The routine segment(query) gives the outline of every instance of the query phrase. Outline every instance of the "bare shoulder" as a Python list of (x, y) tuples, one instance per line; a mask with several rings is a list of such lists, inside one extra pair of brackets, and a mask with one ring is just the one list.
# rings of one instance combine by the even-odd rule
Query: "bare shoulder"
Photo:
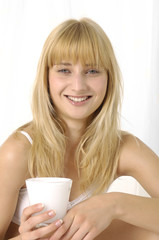
[(25, 136), (23, 136), (20, 132), (16, 132), (9, 136), (8, 138), (3, 144), (0, 148), (0, 204), (0, 210), (1, 214), (0, 223), (0, 238), (2, 239), (6, 232), (14, 214), (16, 206), (20, 188), (22, 188), (25, 184), (25, 179), (28, 178), (28, 159), (31, 146), (31, 145)]
[(13, 177), (14, 175), (14, 182), (15, 182), (17, 178), (18, 181), (20, 186), (23, 183), (19, 180), (21, 179), (23, 182), (27, 171), (28, 158), (29, 154), (31, 145), (30, 144), (26, 137), (24, 136), (19, 132), (15, 132), (10, 136), (8, 138), (2, 145), (0, 148), (0, 174), (1, 176), (5, 174), (5, 172), (9, 175)]
[(159, 185), (159, 157), (144, 143), (139, 139), (136, 137), (132, 135), (127, 133), (123, 133), (122, 136), (120, 151), (120, 156), (118, 168), (118, 174), (121, 175), (126, 175), (131, 176), (135, 178), (146, 188), (149, 193), (153, 195), (155, 191), (156, 194), (155, 186), (157, 182)]

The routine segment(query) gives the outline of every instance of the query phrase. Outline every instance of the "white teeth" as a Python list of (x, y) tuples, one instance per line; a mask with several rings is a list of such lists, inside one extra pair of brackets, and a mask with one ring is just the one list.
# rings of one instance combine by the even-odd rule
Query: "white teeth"
[(83, 97), (79, 98), (68, 96), (69, 99), (75, 102), (81, 102), (86, 100), (87, 99), (89, 98), (87, 97)]

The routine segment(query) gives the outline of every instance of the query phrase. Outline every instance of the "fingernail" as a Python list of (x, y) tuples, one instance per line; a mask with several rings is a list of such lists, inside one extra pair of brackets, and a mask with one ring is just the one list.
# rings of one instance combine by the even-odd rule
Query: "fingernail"
[(61, 219), (59, 220), (54, 224), (58, 227), (61, 226), (63, 222), (63, 220)]
[(55, 215), (55, 212), (52, 210), (48, 212), (48, 214), (50, 217)]
[(45, 206), (43, 205), (45, 204), (41, 203), (37, 205), (37, 208), (43, 208)]

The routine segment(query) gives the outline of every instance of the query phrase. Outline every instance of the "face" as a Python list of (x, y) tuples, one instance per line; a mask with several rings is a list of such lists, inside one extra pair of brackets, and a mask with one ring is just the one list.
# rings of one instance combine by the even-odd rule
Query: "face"
[(70, 62), (61, 62), (60, 64), (56, 65), (49, 69), (49, 84), (51, 97), (55, 108), (57, 112), (60, 116), (66, 123), (70, 120), (75, 120), (86, 121), (91, 114), (95, 112), (102, 103), (106, 93), (107, 85), (107, 75), (105, 71), (101, 68), (91, 67), (91, 65), (87, 65), (83, 67), (79, 62), (74, 65)]

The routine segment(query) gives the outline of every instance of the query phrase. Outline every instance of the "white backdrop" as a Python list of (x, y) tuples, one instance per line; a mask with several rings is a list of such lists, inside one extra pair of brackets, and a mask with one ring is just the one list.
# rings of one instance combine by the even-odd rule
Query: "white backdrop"
[[(16, 128), (32, 119), (30, 107), (31, 88), (35, 77), (38, 60), (44, 42), (47, 36), (54, 27), (62, 21), (69, 18), (73, 18), (90, 17), (101, 25), (107, 34), (111, 41), (115, 51), (123, 75), (124, 85), (124, 93), (122, 113), (122, 125), (123, 129), (135, 134), (149, 146), (159, 155), (159, 139), (158, 135), (159, 131), (159, 71), (158, 67), (159, 57), (159, 0), (0, 0), (0, 145)], [(141, 191), (139, 186), (135, 182), (134, 186), (135, 192)], [(126, 179), (126, 187), (129, 180), (132, 184), (132, 179)]]

